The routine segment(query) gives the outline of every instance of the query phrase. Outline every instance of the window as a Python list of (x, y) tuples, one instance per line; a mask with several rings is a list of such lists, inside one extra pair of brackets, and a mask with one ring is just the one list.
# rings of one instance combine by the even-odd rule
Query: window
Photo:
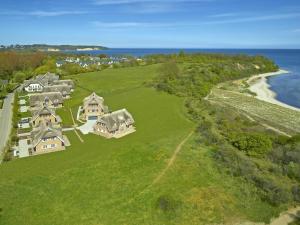
[(51, 148), (54, 148), (56, 145), (55, 144), (51, 144)]
[(47, 145), (43, 145), (43, 149), (47, 149)]

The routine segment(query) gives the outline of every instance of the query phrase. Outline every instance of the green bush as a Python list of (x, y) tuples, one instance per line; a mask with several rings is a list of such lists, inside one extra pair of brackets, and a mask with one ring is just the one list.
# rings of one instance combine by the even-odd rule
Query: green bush
[(179, 208), (181, 204), (180, 201), (175, 200), (174, 198), (168, 195), (163, 195), (159, 197), (156, 202), (156, 208), (167, 214), (173, 213)]
[(294, 200), (295, 201), (300, 203), (300, 185), (294, 185), (292, 188), (292, 193)]
[(261, 175), (255, 175), (257, 174), (253, 175), (252, 180), (256, 185), (258, 187), (262, 190), (262, 198), (267, 201), (271, 204), (277, 206), (283, 204), (284, 204), (290, 201), (292, 197), (289, 191), (283, 188), (277, 184), (273, 180)]
[(263, 134), (255, 133), (241, 133), (239, 134), (234, 134), (230, 141), (234, 147), (235, 147), (241, 151), (245, 152), (247, 155), (252, 156), (262, 156), (271, 151), (272, 147), (272, 143), (271, 139), (267, 136)]

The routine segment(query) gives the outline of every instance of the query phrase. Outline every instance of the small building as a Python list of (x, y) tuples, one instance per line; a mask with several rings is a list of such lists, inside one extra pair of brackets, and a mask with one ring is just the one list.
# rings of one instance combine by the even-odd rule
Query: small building
[(49, 72), (43, 75), (39, 75), (34, 78), (31, 79), (24, 82), (23, 89), (28, 92), (42, 92), (45, 90), (43, 90), (45, 86), (48, 86), (53, 84), (53, 82), (59, 80), (59, 76), (55, 74)]
[(57, 80), (53, 82), (53, 85), (66, 85), (70, 86), (71, 90), (71, 92), (74, 90), (75, 86), (73, 80)]
[(30, 128), (30, 118), (26, 117), (27, 118), (23, 118), (19, 121), (18, 125), (18, 129), (19, 128), (23, 129)]
[(37, 129), (33, 130), (31, 136), (32, 140), (32, 144), (31, 155), (35, 155), (53, 152), (58, 151), (65, 150), (65, 141), (63, 137), (61, 129), (50, 127), (52, 126), (46, 126), (42, 125)]
[(61, 121), (60, 117), (59, 116), (55, 114), (54, 110), (49, 108), (47, 105), (45, 105), (38, 110), (33, 112), (33, 116), (31, 121), (33, 126), (33, 127), (37, 127), (43, 124), (43, 125), (47, 126), (52, 125), (58, 125)]
[(93, 128), (94, 129), (94, 133), (103, 136), (107, 138), (119, 138), (131, 133), (135, 131), (134, 124), (134, 120), (132, 116), (126, 109), (122, 109), (102, 116), (99, 118)]
[(43, 91), (46, 92), (60, 92), (62, 94), (63, 98), (69, 98), (70, 96), (71, 91), (71, 87), (68, 85), (62, 84), (64, 85), (57, 85), (49, 86), (45, 86)]
[(55, 107), (54, 108), (62, 107), (63, 103), (63, 97), (61, 93), (59, 92), (45, 92), (47, 93), (34, 94), (29, 97), (29, 103), (31, 108), (39, 108), (45, 104), (49, 107), (51, 108)]
[(24, 82), (23, 89), (27, 92), (42, 92), (45, 85), (45, 83), (41, 82), (43, 81), (36, 79), (32, 79), (34, 80), (29, 80)]
[(104, 99), (96, 94), (94, 91), (92, 94), (84, 99), (83, 104), (82, 115), (85, 120), (97, 120), (99, 116), (103, 115), (106, 113), (108, 113), (108, 107), (104, 105)]
[(56, 67), (58, 67), (58, 68), (64, 65), (65, 63), (66, 62), (59, 60), (61, 61), (57, 61), (56, 63)]
[(59, 76), (53, 73), (47, 72), (46, 74), (42, 75), (38, 75), (35, 79), (39, 80), (46, 85), (52, 85), (53, 83), (54, 82), (58, 80), (59, 80)]

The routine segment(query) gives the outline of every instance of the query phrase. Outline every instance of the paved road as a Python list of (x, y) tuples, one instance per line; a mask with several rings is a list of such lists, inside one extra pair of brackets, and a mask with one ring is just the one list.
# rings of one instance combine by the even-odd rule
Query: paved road
[[(4, 101), (3, 108), (0, 114), (0, 156), (2, 155), (4, 148), (8, 140), (12, 126), (12, 114), (13, 114), (12, 110), (13, 106), (12, 104), (14, 100), (14, 93), (9, 93), (11, 94), (8, 94)], [(2, 159), (0, 157), (0, 164)]]

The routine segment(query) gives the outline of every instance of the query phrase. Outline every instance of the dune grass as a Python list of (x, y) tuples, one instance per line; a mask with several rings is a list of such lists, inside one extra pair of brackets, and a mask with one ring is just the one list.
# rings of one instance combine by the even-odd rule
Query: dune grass
[[(137, 132), (118, 140), (113, 139), (107, 140), (93, 134), (82, 136), (85, 142), (81, 143), (73, 131), (65, 133), (72, 144), (66, 151), (11, 161), (0, 166), (0, 224), (11, 225), (15, 224), (22, 225), (46, 225), (75, 224), (90, 225), (101, 224), (105, 225), (124, 224), (136, 225), (147, 224), (159, 225), (168, 224), (202, 224), (224, 222), (234, 222), (236, 218), (266, 221), (277, 211), (256, 197), (255, 188), (236, 178), (231, 177), (219, 171), (211, 158), (212, 149), (196, 144), (195, 136), (191, 137), (179, 153), (174, 164), (156, 185), (148, 187), (163, 169), (179, 143), (194, 129), (194, 124), (187, 120), (183, 99), (163, 93), (144, 87), (143, 83), (149, 81), (156, 73), (157, 65), (153, 66), (108, 70), (102, 72), (78, 75), (71, 77), (79, 84), (71, 99), (65, 103), (65, 108), (70, 108), (75, 113), (83, 98), (93, 91), (103, 96), (107, 105), (113, 110), (127, 108), (135, 118)], [(69, 113), (62, 108), (60, 114), (65, 124), (72, 123)]]
[(235, 91), (231, 91), (215, 88), (214, 88), (210, 96), (209, 95), (209, 100), (218, 103), (226, 105), (237, 109), (258, 119), (258, 121), (262, 121), (275, 127), (287, 132), (291, 134), (295, 134), (300, 132), (300, 112), (280, 106), (263, 101), (257, 99), (253, 96), (249, 96)]

